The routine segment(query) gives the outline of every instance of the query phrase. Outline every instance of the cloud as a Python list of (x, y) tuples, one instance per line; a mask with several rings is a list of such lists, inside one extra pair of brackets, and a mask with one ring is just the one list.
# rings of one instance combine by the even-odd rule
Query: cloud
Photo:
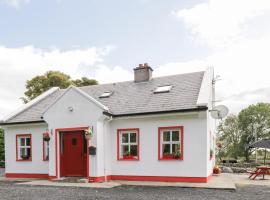
[(270, 18), (270, 0), (210, 0), (205, 3), (198, 4), (190, 8), (174, 11), (173, 15), (183, 22), (190, 32), (196, 42), (208, 49), (211, 49), (213, 53), (210, 54), (203, 59), (197, 60), (193, 60), (183, 63), (172, 63), (159, 67), (160, 74), (167, 72), (176, 72), (192, 70), (192, 71), (201, 70), (203, 66), (214, 66), (216, 74), (221, 75), (223, 81), (218, 81), (216, 85), (217, 93), (217, 99), (222, 100), (222, 103), (230, 107), (231, 112), (237, 112), (250, 104), (252, 104), (263, 101), (269, 102), (270, 98), (268, 98), (269, 93), (267, 90), (270, 86), (269, 71), (270, 61), (269, 57), (270, 47), (270, 26), (265, 26), (264, 22), (269, 22)]
[[(107, 66), (107, 72), (105, 67), (93, 67), (102, 63), (105, 56), (115, 48), (111, 46), (100, 48), (95, 47), (84, 49), (78, 49), (63, 51), (56, 49), (49, 50), (39, 49), (32, 46), (27, 46), (19, 48), (8, 48), (0, 45), (0, 72), (1, 76), (0, 83), (0, 117), (14, 109), (21, 104), (20, 97), (24, 96), (23, 92), (25, 91), (25, 82), (33, 77), (44, 73), (49, 70), (58, 70), (70, 75), (74, 78), (79, 78), (83, 76), (96, 77), (103, 77), (101, 72), (108, 73), (104, 77), (110, 77), (107, 75), (112, 74), (115, 78), (117, 73), (123, 71), (118, 68), (111, 69)], [(101, 81), (106, 81), (105, 78)]]
[[(270, 88), (270, 81), (269, 76), (270, 72), (269, 68), (270, 64), (269, 54), (270, 50), (270, 36), (252, 40), (248, 39), (242, 40), (242, 41), (229, 46), (225, 49), (220, 50), (200, 60), (193, 60), (186, 62), (173, 62), (162, 65), (156, 68), (154, 72), (155, 76), (169, 75), (171, 74), (182, 73), (205, 70), (206, 67), (213, 66), (215, 70), (215, 74), (221, 75), (222, 80), (217, 82), (216, 86), (217, 96), (217, 100), (222, 100), (222, 104), (229, 106), (231, 112), (237, 112), (248, 105), (251, 104), (262, 101), (270, 102), (269, 90), (265, 89), (261, 90), (261, 88)], [(256, 92), (260, 90), (260, 93)], [(246, 92), (248, 95), (244, 95)]]
[(248, 32), (250, 28), (249, 24), (250, 20), (265, 14), (270, 11), (270, 0), (210, 0), (207, 2), (198, 4), (188, 9), (182, 9), (177, 11), (173, 11), (173, 15), (186, 24), (190, 28), (191, 32), (195, 37), (195, 40), (212, 46), (226, 46), (234, 43), (239, 41), (243, 35), (244, 35)]
[(230, 105), (231, 110), (238, 111), (249, 106), (249, 105), (258, 103), (259, 102), (270, 102), (270, 87), (265, 87), (267, 88), (261, 88), (254, 90), (249, 90), (242, 92), (238, 94), (233, 95), (227, 98), (223, 103)]
[(30, 0), (0, 0), (0, 3), (3, 3), (9, 6), (11, 6), (15, 8), (19, 8), (22, 4), (26, 4), (30, 2)]

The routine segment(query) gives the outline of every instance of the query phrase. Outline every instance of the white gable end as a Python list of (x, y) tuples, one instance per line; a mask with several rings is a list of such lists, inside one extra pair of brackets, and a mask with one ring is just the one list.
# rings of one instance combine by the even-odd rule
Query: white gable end
[(43, 119), (49, 124), (55, 128), (70, 127), (76, 127), (84, 125), (94, 124), (99, 118), (103, 116), (103, 111), (106, 109), (102, 105), (90, 99), (82, 93), (76, 87), (71, 87), (61, 96), (50, 106), (46, 110), (43, 115)]

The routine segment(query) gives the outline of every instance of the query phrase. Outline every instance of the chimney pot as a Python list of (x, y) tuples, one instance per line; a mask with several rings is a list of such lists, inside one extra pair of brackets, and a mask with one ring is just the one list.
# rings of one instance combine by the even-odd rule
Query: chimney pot
[(152, 77), (152, 73), (153, 69), (147, 64), (149, 63), (146, 63), (142, 64), (138, 64), (140, 65), (136, 68), (134, 68), (134, 81), (137, 82), (144, 82), (149, 81)]

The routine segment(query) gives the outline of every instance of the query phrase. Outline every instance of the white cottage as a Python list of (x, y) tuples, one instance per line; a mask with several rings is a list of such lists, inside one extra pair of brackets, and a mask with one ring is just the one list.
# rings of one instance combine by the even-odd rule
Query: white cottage
[(199, 72), (154, 78), (152, 78), (152, 68), (146, 64), (134, 69), (134, 80), (132, 81), (81, 87), (72, 86), (67, 89), (52, 88), (7, 117), (1, 123), (5, 131), (6, 177), (47, 178), (51, 180), (63, 177), (85, 177), (91, 182), (101, 182), (109, 180), (162, 181), (171, 182), (207, 182), (211, 176), (214, 163), (213, 153), (214, 149), (214, 120), (209, 116), (209, 111), (212, 107), (214, 94), (213, 79), (213, 69), (208, 69), (204, 72)]

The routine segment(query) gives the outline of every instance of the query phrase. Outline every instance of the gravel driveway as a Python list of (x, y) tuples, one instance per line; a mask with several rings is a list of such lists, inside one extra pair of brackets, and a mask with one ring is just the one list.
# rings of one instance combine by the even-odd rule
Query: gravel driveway
[(123, 186), (115, 188), (109, 189), (80, 188), (60, 187), (29, 186), (19, 185), (12, 183), (4, 182), (0, 182), (0, 199), (9, 199), (7, 200), (16, 199), (25, 199), (29, 200), (46, 199), (54, 200), (63, 199), (67, 200), (84, 199), (99, 199), (97, 200), (106, 199), (114, 200), (123, 199), (133, 199), (148, 200), (154, 199), (171, 200), (175, 199), (186, 200), (192, 199), (207, 200), (217, 200), (215, 199), (224, 200), (229, 200), (233, 199), (240, 200), (254, 199), (259, 200), (264, 200), (269, 199), (270, 193), (270, 188), (258, 186), (246, 187), (240, 187), (235, 191), (222, 190), (206, 189), (180, 188), (172, 187), (150, 187), (128, 186)]

